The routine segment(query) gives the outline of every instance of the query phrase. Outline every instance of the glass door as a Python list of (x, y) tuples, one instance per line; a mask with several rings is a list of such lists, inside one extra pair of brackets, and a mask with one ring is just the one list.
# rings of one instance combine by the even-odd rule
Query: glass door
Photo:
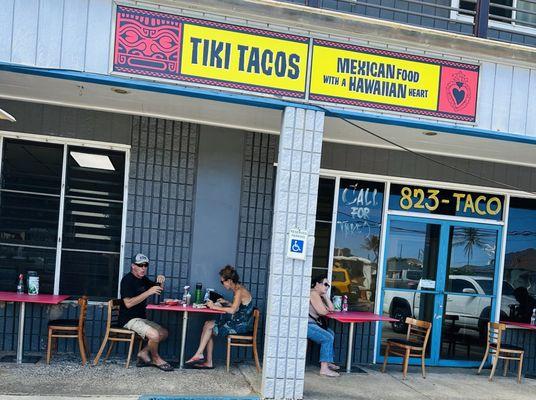
[[(384, 348), (383, 341), (388, 338), (404, 338), (407, 328), (404, 318), (411, 317), (432, 322), (432, 331), (427, 349), (427, 365), (471, 365), (481, 361), (485, 348), (485, 334), (488, 320), (494, 316), (496, 285), (495, 279), (500, 239), (500, 225), (473, 224), (424, 218), (389, 216), (384, 261), (384, 276), (381, 301), (383, 315), (396, 318), (398, 322), (381, 324), (382, 330), (379, 336), (379, 346), (378, 361), (383, 361)], [(390, 362), (400, 362), (400, 358), (390, 357)]]
[[(453, 224), (448, 227), (447, 250), (444, 295), (440, 344), (440, 358), (443, 364), (449, 364), (448, 360), (457, 364), (480, 362), (484, 356), (486, 345), (487, 322), (495, 315), (496, 294), (498, 284), (495, 280), (500, 240), (500, 227), (478, 224)], [(508, 300), (516, 301), (507, 297), (512, 294), (505, 288), (503, 295), (502, 307), (508, 309)], [(501, 311), (502, 320), (507, 316), (507, 312)]]
[[(384, 263), (384, 278), (382, 294), (382, 300), (383, 314), (397, 319), (398, 323), (382, 323), (380, 354), (385, 354), (384, 339), (393, 338), (405, 338), (407, 327), (404, 321), (407, 317), (411, 317), (430, 322), (434, 321), (438, 293), (436, 286), (438, 276), (444, 269), (444, 260), (440, 256), (441, 247), (442, 225), (433, 220), (391, 216), (388, 221)], [(427, 352), (428, 363), (434, 358), (432, 347), (428, 345)], [(398, 361), (394, 356), (393, 361)]]

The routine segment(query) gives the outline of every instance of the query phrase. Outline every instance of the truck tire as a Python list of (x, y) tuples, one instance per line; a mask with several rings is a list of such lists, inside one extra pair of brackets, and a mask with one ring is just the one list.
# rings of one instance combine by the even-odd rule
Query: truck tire
[(397, 333), (407, 333), (407, 325), (405, 322), (406, 318), (411, 316), (411, 311), (408, 306), (401, 303), (393, 305), (390, 315), (393, 318), (395, 318), (399, 321), (391, 323), (393, 331)]

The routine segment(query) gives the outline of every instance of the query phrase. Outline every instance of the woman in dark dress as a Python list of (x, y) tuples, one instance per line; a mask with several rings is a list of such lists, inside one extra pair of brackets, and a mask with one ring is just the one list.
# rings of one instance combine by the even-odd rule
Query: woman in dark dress
[[(213, 369), (213, 363), (212, 357), (214, 344), (213, 340), (213, 336), (226, 336), (230, 334), (240, 334), (251, 332), (253, 328), (253, 306), (252, 297), (250, 293), (240, 282), (238, 273), (233, 267), (228, 265), (219, 271), (221, 284), (228, 290), (233, 291), (233, 301), (229, 302), (221, 298), (215, 303), (209, 300), (207, 303), (208, 308), (225, 311), (227, 313), (222, 315), (219, 320), (212, 320), (205, 322), (201, 335), (199, 347), (196, 352), (185, 364), (194, 368), (205, 369)], [(204, 355), (206, 349), (206, 359)]]

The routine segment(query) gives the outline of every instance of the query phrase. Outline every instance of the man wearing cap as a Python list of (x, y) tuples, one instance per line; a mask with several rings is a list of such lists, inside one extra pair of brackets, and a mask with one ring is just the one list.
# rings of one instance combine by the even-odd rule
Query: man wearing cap
[(158, 353), (158, 347), (159, 343), (166, 339), (168, 335), (167, 330), (156, 323), (146, 318), (146, 305), (148, 296), (159, 295), (162, 291), (162, 286), (165, 280), (164, 275), (158, 275), (155, 282), (150, 280), (146, 276), (149, 264), (149, 259), (143, 254), (137, 254), (132, 260), (131, 271), (122, 278), (120, 288), (122, 302), (119, 315), (119, 321), (120, 325), (127, 329), (134, 331), (145, 340), (147, 340), (147, 344), (137, 355), (137, 367), (154, 366), (164, 371), (172, 371), (173, 369), (169, 363), (162, 359)]

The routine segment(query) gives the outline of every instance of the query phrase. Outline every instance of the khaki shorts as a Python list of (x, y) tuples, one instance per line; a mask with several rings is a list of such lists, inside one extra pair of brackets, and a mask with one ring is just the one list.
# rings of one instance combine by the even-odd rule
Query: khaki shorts
[(127, 322), (124, 326), (124, 328), (131, 330), (135, 332), (145, 340), (147, 332), (150, 328), (155, 328), (158, 332), (164, 329), (158, 324), (152, 321), (146, 319), (138, 318), (133, 318)]

